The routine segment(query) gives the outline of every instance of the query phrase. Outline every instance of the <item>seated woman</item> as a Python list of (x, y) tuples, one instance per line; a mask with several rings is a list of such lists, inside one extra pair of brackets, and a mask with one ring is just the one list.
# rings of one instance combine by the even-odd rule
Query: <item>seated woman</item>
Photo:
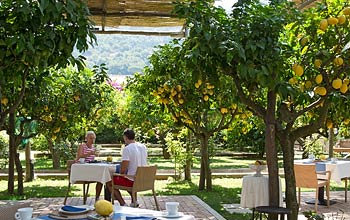
[[(85, 158), (85, 162), (89, 162), (95, 160), (95, 156), (99, 156), (98, 155), (99, 152), (95, 149), (94, 144), (96, 137), (95, 133), (92, 131), (87, 131), (85, 138), (86, 139), (86, 143), (81, 144), (78, 148), (76, 158), (76, 159), (74, 160), (79, 161), (80, 158)], [(98, 200), (102, 189), (103, 184), (98, 182), (96, 184), (96, 195), (95, 200)]]

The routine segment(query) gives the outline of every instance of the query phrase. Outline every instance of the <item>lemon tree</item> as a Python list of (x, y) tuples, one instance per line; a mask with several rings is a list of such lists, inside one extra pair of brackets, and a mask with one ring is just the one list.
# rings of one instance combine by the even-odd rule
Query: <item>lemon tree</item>
[[(278, 205), (278, 193), (274, 189), (278, 186), (277, 143), (281, 145), (286, 179), (286, 199), (287, 207), (293, 210), (291, 219), (297, 219), (298, 207), (295, 189), (295, 181), (293, 169), (294, 151), (294, 142), (299, 138), (308, 136), (334, 124), (327, 121), (330, 111), (339, 112), (339, 100), (343, 100), (348, 98), (347, 82), (349, 66), (349, 8), (347, 1), (337, 0), (317, 3), (307, 9), (299, 10), (293, 3), (285, 1), (273, 1), (269, 4), (262, 4), (257, 1), (241, 1), (234, 5), (232, 14), (225, 16), (218, 9), (201, 1), (180, 4), (176, 11), (186, 18), (189, 30), (189, 34), (182, 46), (188, 46), (188, 53), (180, 61), (186, 63), (186, 67), (196, 66), (198, 75), (209, 73), (201, 70), (219, 67), (223, 71), (211, 72), (210, 77), (218, 76), (222, 73), (231, 77), (237, 90), (230, 95), (235, 96), (257, 116), (263, 119), (265, 123), (265, 146), (269, 171), (270, 191), (270, 205)], [(207, 17), (208, 12), (211, 16)]]
[[(76, 64), (81, 67), (83, 62), (83, 58), (77, 58), (71, 55), (75, 45), (79, 51), (83, 51), (87, 49), (89, 44), (93, 42), (94, 36), (91, 29), (92, 25), (88, 18), (88, 10), (86, 4), (74, 0), (62, 1), (45, 0), (43, 1), (29, 1), (21, 0), (17, 1), (3, 0), (0, 5), (0, 21), (1, 25), (0, 36), (0, 99), (2, 104), (0, 107), (0, 128), (4, 125), (7, 119), (11, 120), (8, 124), (15, 123), (16, 109), (20, 104), (26, 92), (26, 86), (28, 81), (38, 77), (45, 77), (46, 73), (44, 69), (54, 66), (58, 68), (65, 66), (70, 63)], [(11, 143), (9, 151), (9, 170), (8, 193), (14, 194), (14, 174), (16, 151), (15, 145)], [(15, 134), (14, 126), (11, 126), (9, 135)], [(23, 193), (21, 186), (19, 186), (18, 192)], [(19, 169), (18, 173), (22, 174)], [(23, 178), (20, 174), (19, 178)]]
[[(151, 65), (144, 70), (144, 75), (140, 76), (138, 80), (133, 82), (133, 84), (140, 84), (139, 88), (144, 92), (145, 96), (149, 94), (166, 113), (171, 116), (171, 119), (176, 126), (183, 126), (189, 129), (200, 141), (201, 162), (199, 186), (200, 190), (206, 189), (211, 191), (212, 187), (209, 157), (209, 138), (216, 132), (229, 128), (236, 115), (243, 114), (242, 108), (237, 103), (234, 96), (230, 96), (235, 90), (231, 79), (224, 75), (217, 78), (205, 77), (210, 76), (209, 71), (221, 71), (217, 68), (205, 69), (199, 69), (194, 66), (193, 67), (187, 66), (181, 61), (188, 51), (177, 46), (178, 40), (174, 41), (166, 45), (159, 47), (150, 58)], [(199, 71), (207, 71), (207, 74), (197, 74)]]

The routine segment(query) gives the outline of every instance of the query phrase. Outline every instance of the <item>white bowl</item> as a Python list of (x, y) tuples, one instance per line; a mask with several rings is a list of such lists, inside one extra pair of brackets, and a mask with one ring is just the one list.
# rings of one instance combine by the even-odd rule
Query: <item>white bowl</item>
[(250, 169), (254, 170), (256, 173), (255, 172), (254, 176), (258, 177), (262, 176), (261, 171), (266, 169), (268, 167), (265, 165), (259, 165), (251, 164), (249, 165)]

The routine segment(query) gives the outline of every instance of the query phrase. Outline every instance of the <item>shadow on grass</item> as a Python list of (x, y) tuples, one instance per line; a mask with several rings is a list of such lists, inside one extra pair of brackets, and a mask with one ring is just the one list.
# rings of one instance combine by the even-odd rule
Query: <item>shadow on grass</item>
[[(0, 200), (21, 200), (31, 198), (47, 198), (49, 194), (50, 196), (48, 197), (64, 197), (67, 191), (68, 187), (66, 186), (60, 187), (62, 186), (53, 186), (45, 185), (45, 186), (37, 184), (38, 185), (35, 185), (25, 186), (24, 191), (24, 195), (17, 195), (17, 189), (15, 189), (15, 195), (12, 195), (8, 194), (7, 190), (4, 191), (0, 191)], [(83, 186), (81, 184), (77, 184), (72, 186), (71, 185), (69, 197), (70, 196), (79, 196), (81, 195), (81, 191)], [(94, 186), (91, 190), (91, 185), (89, 191), (94, 190)]]
[(224, 209), (223, 204), (231, 204), (236, 203), (234, 204), (240, 203), (240, 198), (241, 188), (239, 187), (231, 188), (233, 187), (224, 187), (213, 184), (212, 191), (205, 191), (207, 190), (199, 191), (197, 185), (191, 182), (185, 181), (178, 181), (167, 184), (166, 188), (162, 191), (158, 191), (157, 194), (166, 195), (195, 195), (198, 197), (212, 208), (221, 214), (224, 218), (229, 219), (241, 219), (239, 220), (251, 219), (251, 214), (231, 214)]

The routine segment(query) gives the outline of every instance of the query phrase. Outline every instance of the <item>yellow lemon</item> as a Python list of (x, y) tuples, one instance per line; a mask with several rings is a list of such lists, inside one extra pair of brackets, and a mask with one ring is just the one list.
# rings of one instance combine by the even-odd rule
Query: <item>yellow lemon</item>
[(343, 9), (343, 14), (346, 15), (350, 15), (350, 7), (347, 7)]
[(332, 81), (332, 87), (335, 89), (339, 89), (342, 85), (342, 80), (338, 78)]
[(65, 116), (61, 116), (61, 120), (65, 122), (66, 120), (67, 122), (67, 117)]
[(5, 97), (4, 96), (1, 100), (1, 105), (2, 103), (5, 107), (8, 103), (8, 99)]
[(202, 85), (202, 80), (199, 79), (197, 82), (197, 83), (199, 86)]
[(203, 99), (206, 101), (208, 101), (209, 100), (209, 96), (208, 95), (204, 95)]
[(308, 43), (308, 37), (303, 37), (302, 39), (301, 37), (300, 43), (303, 47), (304, 46)]
[(343, 84), (349, 85), (350, 79), (347, 78), (343, 80)]
[(109, 216), (113, 211), (113, 207), (112, 203), (106, 200), (99, 200), (94, 204), (96, 213), (102, 216)]
[(320, 68), (320, 67), (322, 64), (322, 60), (318, 59), (317, 58), (314, 62), (314, 64), (316, 68)]
[(78, 95), (76, 95), (73, 97), (75, 101), (79, 101), (80, 100), (80, 96)]
[(107, 162), (112, 162), (113, 159), (112, 156), (108, 155), (110, 156), (107, 156)]
[(304, 72), (304, 68), (302, 66), (298, 65), (296, 65), (294, 69), (295, 74), (298, 76), (302, 76)]
[(182, 104), (184, 103), (184, 100), (183, 99), (179, 99), (179, 103)]
[(57, 128), (52, 132), (57, 133), (60, 131), (60, 127)]
[(315, 87), (314, 92), (317, 94), (321, 96), (323, 96), (327, 94), (327, 91), (325, 87), (321, 87), (317, 86), (319, 87)]
[(331, 120), (327, 120), (327, 121), (326, 125), (328, 129), (333, 128), (333, 122)]
[(340, 57), (338, 57), (334, 59), (333, 62), (335, 65), (339, 66), (343, 64), (343, 59)]
[(57, 139), (57, 136), (54, 135), (50, 138), (54, 141)]
[(222, 114), (228, 113), (228, 112), (227, 108), (221, 108), (220, 111)]
[(345, 119), (344, 122), (345, 125), (348, 125), (350, 123), (350, 119)]
[(288, 82), (289, 82), (289, 84), (293, 85), (297, 83), (297, 80), (293, 77), (291, 78), (290, 78)]
[(197, 88), (197, 90), (200, 86), (196, 81), (195, 86)]
[(323, 83), (322, 82), (323, 80), (323, 76), (320, 74), (316, 76), (315, 81), (317, 84)]
[(346, 16), (345, 15), (342, 15), (338, 16), (338, 23), (340, 24), (344, 24), (346, 21)]
[(164, 91), (163, 87), (158, 87), (158, 93), (160, 94), (164, 92)]
[(342, 84), (340, 88), (340, 92), (344, 94), (348, 91), (348, 86), (346, 84)]
[(182, 86), (181, 85), (177, 85), (176, 88), (176, 89), (179, 93), (182, 89)]
[(320, 29), (324, 31), (326, 30), (328, 26), (328, 22), (327, 19), (322, 19), (320, 22)]
[(310, 82), (309, 80), (305, 82), (305, 88), (307, 89), (311, 88), (312, 85), (311, 80)]
[(338, 19), (333, 17), (331, 17), (327, 19), (328, 24), (331, 25), (336, 25), (338, 23)]

